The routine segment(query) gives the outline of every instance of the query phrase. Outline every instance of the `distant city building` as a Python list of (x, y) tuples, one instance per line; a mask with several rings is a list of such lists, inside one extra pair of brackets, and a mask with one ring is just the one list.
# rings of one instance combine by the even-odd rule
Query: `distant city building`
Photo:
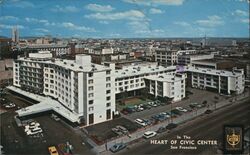
[(34, 50), (41, 51), (51, 51), (53, 56), (55, 57), (58, 56), (66, 55), (71, 53), (70, 47), (69, 45), (65, 45), (49, 44), (32, 44), (30, 45), (29, 45), (23, 48), (24, 49), (32, 51)]
[(211, 59), (215, 58), (214, 57), (214, 55), (212, 54), (181, 54), (183, 55), (178, 55), (178, 61), (177, 59), (178, 65), (186, 65), (190, 64), (195, 60)]
[(212, 59), (203, 59), (201, 60), (193, 60), (191, 63), (191, 65), (195, 67), (208, 68), (222, 70), (232, 70), (233, 66), (234, 68), (236, 64), (234, 61), (230, 60), (226, 60)]
[(165, 66), (172, 66), (176, 64), (177, 62), (177, 50), (171, 50), (167, 48), (159, 48), (157, 49), (156, 50), (155, 61), (156, 61), (160, 64), (158, 65)]
[(12, 42), (18, 43), (19, 41), (19, 31), (17, 27), (18, 26), (16, 26), (12, 28)]
[(3, 86), (11, 85), (13, 80), (13, 59), (3, 59), (5, 60), (0, 60), (0, 87), (5, 87)]

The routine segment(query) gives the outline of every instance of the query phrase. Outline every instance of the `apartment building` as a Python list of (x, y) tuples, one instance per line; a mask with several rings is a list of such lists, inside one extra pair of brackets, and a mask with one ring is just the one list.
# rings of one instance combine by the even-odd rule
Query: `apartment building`
[(219, 93), (226, 94), (234, 94), (232, 93), (238, 94), (242, 93), (244, 90), (245, 85), (245, 81), (244, 70), (235, 68), (231, 71), (218, 70), (206, 68), (201, 68), (188, 66), (185, 69), (190, 77), (190, 82), (192, 87), (197, 88), (211, 90)]
[(212, 59), (214, 58), (214, 55), (212, 54), (180, 54), (182, 55), (178, 55), (177, 61), (178, 65), (186, 65), (190, 64), (194, 61), (197, 60)]
[(14, 86), (18, 87), (26, 91), (38, 94), (42, 94), (51, 97), (58, 101), (71, 112), (78, 115), (79, 119), (79, 122), (82, 122), (86, 125), (90, 125), (103, 122), (112, 119), (115, 108), (115, 89), (114, 85), (115, 81), (113, 74), (114, 74), (115, 66), (111, 64), (109, 66), (99, 65), (91, 63), (91, 57), (87, 55), (76, 55), (76, 60), (71, 60), (53, 59), (51, 53), (47, 52), (41, 52), (37, 53), (30, 53), (28, 58), (20, 58), (14, 61)]
[(52, 44), (33, 44), (29, 45), (26, 47), (23, 48), (29, 50), (33, 51), (31, 50), (44, 51), (51, 51), (54, 57), (55, 56), (62, 56), (60, 55), (70, 54), (71, 52), (70, 46), (69, 46), (65, 44), (66, 45)]
[(145, 88), (145, 78), (152, 75), (156, 75), (171, 72), (175, 72), (176, 68), (175, 66), (171, 66), (167, 67), (159, 66), (158, 65), (153, 63), (148, 63), (150, 64), (143, 64), (135, 65), (125, 66), (121, 69), (117, 69), (114, 74), (115, 78), (115, 93), (117, 94), (117, 98), (120, 98), (120, 94), (121, 96), (123, 92), (128, 93), (129, 96), (134, 96), (139, 94), (141, 89), (144, 88)]
[(186, 74), (175, 73), (171, 73), (170, 71), (170, 73), (166, 73), (157, 75), (152, 75), (145, 78), (145, 84), (148, 92), (156, 97), (158, 96), (163, 97), (167, 97), (172, 99), (172, 103), (173, 102), (179, 101), (185, 97), (185, 84)]
[(159, 65), (164, 66), (172, 66), (176, 64), (177, 62), (177, 50), (171, 50), (168, 48), (159, 48), (155, 50), (156, 55), (155, 56), (155, 61), (159, 63)]

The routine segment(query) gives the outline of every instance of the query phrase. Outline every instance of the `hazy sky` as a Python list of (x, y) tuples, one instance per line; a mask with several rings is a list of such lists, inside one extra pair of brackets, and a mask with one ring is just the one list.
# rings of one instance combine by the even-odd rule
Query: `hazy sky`
[(249, 2), (246, 0), (0, 0), (0, 35), (11, 37), (11, 29), (15, 24), (19, 28), (21, 36), (37, 36), (50, 35), (60, 37), (79, 37), (83, 38), (94, 37), (117, 38), (136, 37), (198, 37), (206, 35), (209, 37), (249, 37)]

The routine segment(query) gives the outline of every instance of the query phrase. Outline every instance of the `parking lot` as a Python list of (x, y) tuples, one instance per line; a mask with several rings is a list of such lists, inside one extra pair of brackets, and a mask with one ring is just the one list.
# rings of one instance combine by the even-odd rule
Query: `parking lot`
[(134, 119), (140, 118), (144, 119), (145, 118), (149, 118), (154, 115), (163, 112), (170, 112), (171, 110), (171, 106), (173, 110), (176, 107), (182, 107), (190, 110), (189, 104), (194, 103), (202, 104), (205, 100), (207, 105), (214, 106), (216, 103), (226, 99), (228, 97), (224, 96), (220, 96), (216, 93), (204, 90), (202, 90), (191, 88), (187, 88), (188, 94), (188, 96), (184, 99), (181, 101), (173, 103), (172, 106), (171, 104), (161, 105), (154, 107), (149, 108), (151, 109), (144, 109), (143, 111), (135, 112), (134, 112), (130, 114), (124, 115), (127, 118), (131, 120), (136, 120)]
[[(53, 120), (49, 114), (37, 115), (36, 117), (28, 118), (26, 119), (32, 119), (39, 123), (42, 129), (42, 133), (31, 136), (26, 135), (25, 130), (24, 132), (24, 127), (18, 127), (14, 119), (15, 114), (15, 108), (11, 109), (7, 109), (6, 112), (1, 114), (1, 125), (0, 123), (1, 131), (1, 144), (5, 153), (8, 154), (49, 154), (48, 149), (49, 146), (57, 146), (60, 144), (66, 144), (68, 141), (73, 147), (73, 151), (72, 149), (73, 154), (94, 154), (90, 151), (89, 146), (82, 144), (83, 140), (78, 131), (60, 120), (60, 121)], [(16, 96), (12, 95), (6, 95), (5, 98), (9, 99), (9, 100), (17, 105), (17, 106), (24, 107), (28, 105), (25, 101)]]
[[(106, 141), (104, 140), (109, 140), (113, 138), (115, 138), (119, 136), (120, 135), (113, 131), (112, 132), (112, 128), (114, 128), (119, 125), (120, 126), (122, 126), (127, 129), (129, 133), (128, 134), (137, 130), (140, 126), (136, 123), (129, 120), (125, 118), (121, 117), (121, 118), (114, 119), (110, 121), (98, 124), (91, 126), (85, 128), (87, 131), (89, 135), (92, 139), (93, 140), (98, 144), (98, 143), (100, 144), (104, 142)], [(120, 136), (124, 135), (121, 132)]]

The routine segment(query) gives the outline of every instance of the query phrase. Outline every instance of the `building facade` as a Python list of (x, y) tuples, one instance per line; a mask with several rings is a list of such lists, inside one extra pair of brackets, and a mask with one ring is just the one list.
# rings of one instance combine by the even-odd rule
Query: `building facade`
[(15, 86), (27, 91), (52, 97), (59, 102), (70, 111), (76, 113), (79, 117), (79, 121), (86, 125), (90, 125), (106, 121), (112, 119), (115, 108), (114, 82), (115, 80), (113, 76), (114, 72), (114, 65), (106, 66), (94, 64), (91, 63), (91, 57), (86, 55), (76, 55), (76, 60), (71, 60), (53, 59), (51, 53), (45, 52), (38, 53), (31, 53), (28, 58), (20, 58), (14, 62), (14, 77), (13, 81)]
[(188, 66), (190, 67), (186, 67), (186, 71), (189, 72), (190, 79), (191, 85), (192, 87), (202, 89), (213, 90), (219, 93), (223, 94), (227, 94), (229, 95), (235, 93), (235, 94), (239, 94), (243, 93), (245, 85), (245, 80), (244, 71), (245, 70), (241, 69), (234, 68), (232, 72), (230, 71), (219, 70), (202, 68), (194, 67)]
[(176, 64), (177, 62), (177, 50), (171, 50), (167, 48), (159, 48), (157, 49), (156, 49), (155, 53), (156, 53), (155, 57), (155, 61), (158, 62), (159, 65), (164, 66), (172, 66)]
[(156, 97), (158, 96), (163, 97), (167, 97), (171, 99), (173, 103), (174, 102), (179, 101), (184, 98), (185, 98), (185, 84), (186, 74), (174, 73), (166, 73), (164, 74), (154, 75), (146, 77), (145, 80), (145, 84), (148, 91), (148, 92)]

